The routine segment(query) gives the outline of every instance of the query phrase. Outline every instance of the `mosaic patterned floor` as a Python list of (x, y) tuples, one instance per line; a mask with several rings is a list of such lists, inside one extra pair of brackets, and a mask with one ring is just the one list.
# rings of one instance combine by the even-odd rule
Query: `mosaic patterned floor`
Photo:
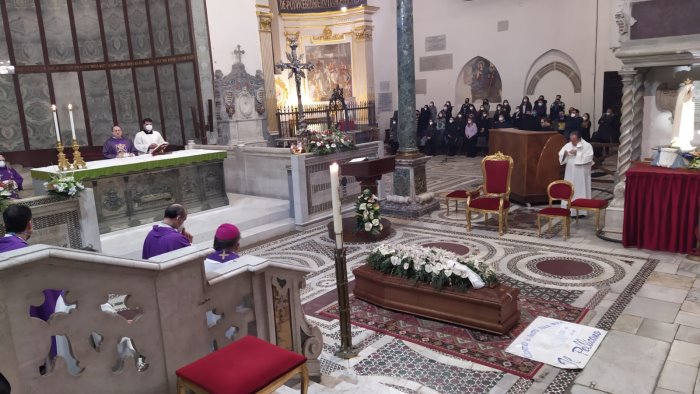
[[(578, 226), (572, 224), (572, 237), (565, 243), (561, 237), (561, 227), (553, 226), (552, 230), (538, 238), (530, 207), (515, 206), (511, 208), (511, 231), (501, 238), (492, 223), (475, 218), (473, 231), (467, 234), (463, 209), (447, 214), (443, 201), (441, 210), (414, 221), (392, 217), (393, 233), (386, 241), (416, 244), (443, 243), (459, 244), (470, 257), (483, 260), (494, 265), (502, 282), (520, 289), (522, 298), (537, 299), (552, 303), (560, 303), (573, 310), (588, 310), (582, 323), (608, 330), (650, 275), (657, 263), (647, 253), (622, 249), (618, 246), (595, 239), (592, 218), (583, 219)], [(322, 373), (329, 379), (379, 384), (383, 387), (382, 392), (403, 393), (483, 393), (493, 392), (524, 393), (538, 387), (536, 392), (563, 393), (570, 387), (579, 371), (561, 370), (544, 365), (531, 380), (494, 368), (482, 360), (457, 357), (436, 347), (429, 348), (397, 335), (388, 335), (365, 324), (352, 326), (353, 342), (360, 352), (358, 357), (348, 360), (339, 359), (334, 354), (340, 344), (338, 320), (312, 313), (334, 303), (335, 277), (332, 252), (334, 242), (328, 238), (325, 226), (319, 226), (246, 251), (258, 256), (295, 262), (313, 270), (302, 293), (302, 298), (309, 321), (318, 326), (324, 334), (324, 349), (321, 358)], [(439, 196), (451, 190), (479, 185), (480, 181), (480, 161), (476, 159), (454, 158), (445, 162), (438, 158), (430, 162), (428, 168), (429, 189)], [(348, 244), (347, 259), (349, 270), (365, 263), (372, 244)], [(606, 198), (610, 185), (593, 183), (600, 197)], [(572, 270), (561, 270), (556, 267), (571, 262)]]

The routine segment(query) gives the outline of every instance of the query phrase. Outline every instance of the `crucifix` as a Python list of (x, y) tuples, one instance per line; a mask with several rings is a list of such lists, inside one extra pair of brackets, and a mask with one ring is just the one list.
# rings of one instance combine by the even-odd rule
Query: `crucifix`
[(242, 63), (242, 55), (245, 54), (245, 50), (241, 50), (241, 46), (239, 45), (237, 45), (236, 50), (233, 51), (234, 56), (236, 56), (238, 65), (239, 64)]
[(303, 59), (303, 54), (297, 56), (297, 50), (298, 44), (296, 38), (291, 38), (290, 41), (291, 54), (286, 52), (287, 63), (280, 62), (276, 66), (280, 71), (289, 70), (288, 78), (295, 77), (298, 105), (298, 131), (297, 135), (301, 136), (305, 141), (307, 133), (301, 95), (301, 79), (306, 77), (306, 76), (303, 70), (314, 70), (314, 65), (310, 63), (302, 63)]

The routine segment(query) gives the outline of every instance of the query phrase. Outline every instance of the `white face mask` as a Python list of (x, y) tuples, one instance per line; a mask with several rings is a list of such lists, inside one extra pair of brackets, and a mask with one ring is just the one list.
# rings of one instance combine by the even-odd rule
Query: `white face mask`
[(153, 127), (152, 125), (146, 125), (145, 128), (146, 131), (152, 131)]
[(501, 116), (499, 119), (500, 122), (503, 122), (504, 120), (503, 116), (502, 118)]
[(4, 168), (6, 165), (5, 161), (0, 161), (0, 168)]
[(583, 119), (586, 120), (589, 118), (587, 116), (583, 116)]
[(572, 113), (571, 116), (573, 118), (577, 117), (577, 114), (576, 113)]

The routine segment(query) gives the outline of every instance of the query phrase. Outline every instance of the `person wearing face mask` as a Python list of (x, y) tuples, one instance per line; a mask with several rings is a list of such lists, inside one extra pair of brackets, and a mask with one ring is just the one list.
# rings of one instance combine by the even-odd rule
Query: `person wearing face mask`
[(547, 108), (547, 103), (548, 101), (543, 97), (545, 96), (541, 95), (538, 98), (539, 101), (540, 99), (543, 103), (545, 108)]
[(547, 114), (547, 109), (545, 101), (541, 98), (539, 99), (538, 99), (534, 108), (534, 110), (539, 118), (545, 117)]
[(446, 132), (445, 134), (446, 126), (446, 121), (444, 112), (440, 111), (438, 114), (438, 118), (436, 124), (436, 133), (433, 139), (434, 139), (433, 143), (435, 150), (436, 154), (444, 154), (444, 141), (446, 137)]
[(435, 122), (437, 118), (437, 109), (435, 106), (433, 101), (430, 101), (429, 106), (430, 113), (432, 121)]
[(501, 104), (498, 104), (495, 111), (494, 112), (493, 117), (493, 121), (496, 122), (498, 121), (499, 117), (503, 116), (506, 119), (504, 120), (508, 120), (503, 109)]
[[(9, 164), (5, 159), (3, 155), (0, 155), (0, 181), (12, 181), (16, 184), (17, 190), (23, 190), (22, 183), (23, 185), (23, 178), (15, 169), (11, 168)], [(14, 199), (20, 198), (19, 194), (15, 190), (10, 197)]]
[(493, 128), (498, 129), (510, 128), (510, 125), (505, 118), (504, 114), (500, 114), (493, 124)]
[(565, 104), (561, 99), (561, 95), (556, 95), (555, 101), (551, 104), (550, 109), (550, 118), (551, 120), (555, 120), (557, 118), (560, 111), (565, 111), (566, 109)]
[(521, 119), (522, 115), (520, 111), (520, 107), (515, 107), (515, 111), (511, 116), (511, 120), (510, 120), (512, 127), (516, 128), (521, 129)]
[(467, 117), (469, 114), (469, 109), (471, 104), (469, 98), (465, 98), (465, 101), (460, 108), (460, 109), (459, 113), (463, 114), (464, 117)]
[(171, 204), (165, 209), (163, 221), (161, 223), (155, 224), (146, 237), (143, 245), (142, 256), (143, 259), (149, 259), (155, 256), (186, 247), (191, 245), (193, 238), (191, 234), (186, 231), (183, 225), (187, 218), (187, 212), (184, 206), (177, 204)]
[(520, 106), (520, 110), (521, 114), (525, 114), (530, 112), (531, 110), (532, 112), (532, 105), (530, 102), (528, 97), (526, 96), (525, 96), (522, 101)]
[(613, 112), (612, 108), (608, 108), (606, 112), (602, 115), (598, 122), (599, 126), (597, 131), (594, 135), (597, 142), (607, 142), (607, 143), (619, 141), (619, 127), (617, 118)]
[(448, 99), (445, 104), (443, 108), (443, 112), (444, 110), (445, 112), (446, 119), (449, 119), (453, 117), (452, 111), (453, 113), (453, 108), (451, 103)]
[(476, 147), (479, 155), (484, 155), (488, 150), (488, 140), (489, 130), (491, 127), (491, 122), (486, 112), (483, 112), (481, 118), (476, 120), (478, 130), (477, 134)]
[(570, 116), (566, 118), (565, 123), (565, 131), (564, 136), (567, 140), (569, 137), (569, 135), (572, 131), (576, 131), (580, 133), (582, 122), (582, 120), (579, 115), (579, 111), (576, 109), (572, 109)]
[(424, 133), (424, 137), (425, 141), (424, 144), (425, 148), (424, 148), (426, 156), (434, 156), (436, 147), (436, 126), (434, 121), (430, 120), (428, 125)]
[(137, 133), (134, 139), (134, 145), (139, 152), (144, 153), (150, 153), (157, 147), (167, 143), (158, 131), (153, 130), (153, 122), (151, 118), (145, 118), (142, 122), (142, 130)]
[(502, 107), (502, 108), (505, 112), (506, 116), (506, 118), (510, 118), (512, 110), (508, 100), (503, 100)]
[(553, 129), (563, 135), (564, 135), (566, 128), (566, 117), (563, 110), (561, 110), (558, 114), (554, 121), (553, 120), (552, 125)]
[(476, 157), (477, 149), (476, 145), (477, 141), (478, 128), (476, 124), (470, 116), (467, 120), (467, 123), (464, 130), (465, 144), (466, 153), (467, 157)]
[(448, 156), (454, 156), (457, 147), (456, 145), (457, 135), (459, 131), (457, 123), (454, 118), (450, 118), (447, 122), (445, 133), (445, 148)]
[(20, 249), (28, 246), (27, 242), (31, 236), (33, 230), (32, 217), (32, 213), (30, 208), (26, 206), (17, 204), (10, 204), (3, 212), (3, 220), (5, 228), (5, 233), (4, 237), (0, 238), (0, 253)]
[(590, 141), (591, 136), (590, 133), (591, 126), (592, 124), (590, 120), (590, 114), (588, 113), (584, 113), (582, 117), (581, 128), (580, 127), (581, 134), (581, 138), (585, 140)]
[(490, 104), (488, 99), (486, 98), (482, 100), (482, 105), (484, 109), (487, 113), (490, 113)]

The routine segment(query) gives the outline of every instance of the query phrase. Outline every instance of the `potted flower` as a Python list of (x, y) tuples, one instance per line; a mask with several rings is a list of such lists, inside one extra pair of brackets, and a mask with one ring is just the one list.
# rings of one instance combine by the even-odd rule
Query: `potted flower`
[(4, 199), (16, 198), (18, 189), (16, 182), (13, 180), (5, 180), (0, 182), (0, 199)]
[(85, 189), (85, 187), (80, 180), (76, 179), (73, 174), (68, 174), (61, 172), (60, 173), (52, 175), (49, 181), (44, 183), (46, 190), (51, 194), (70, 197), (77, 197), (81, 191)]
[(333, 126), (331, 129), (320, 131), (309, 130), (306, 142), (306, 151), (310, 153), (316, 153), (320, 155), (325, 155), (355, 149), (355, 146), (350, 137)]
[(380, 219), (380, 206), (378, 198), (368, 189), (364, 189), (355, 204), (355, 215), (357, 222), (356, 232), (365, 232), (375, 236), (379, 235), (383, 229), (383, 226)]

